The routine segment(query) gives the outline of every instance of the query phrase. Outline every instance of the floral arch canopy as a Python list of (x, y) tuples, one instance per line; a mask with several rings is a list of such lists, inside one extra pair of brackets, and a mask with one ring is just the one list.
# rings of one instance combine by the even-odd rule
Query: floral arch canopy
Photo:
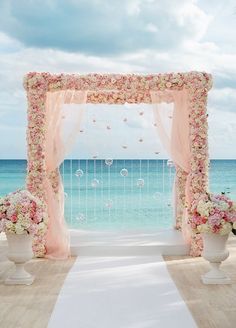
[[(207, 132), (208, 128), (207, 119), (207, 95), (212, 85), (212, 79), (211, 75), (201, 72), (177, 73), (144, 75), (128, 74), (90, 74), (86, 75), (68, 74), (57, 74), (29, 72), (24, 79), (24, 86), (27, 92), (28, 104), (28, 128), (27, 132), (28, 154), (27, 186), (30, 191), (44, 201), (48, 209), (48, 230), (57, 235), (59, 240), (64, 238), (64, 255), (58, 255), (57, 248), (61, 247), (60, 243), (50, 241), (50, 234), (39, 233), (35, 238), (34, 249), (36, 256), (46, 256), (54, 258), (66, 258), (69, 253), (69, 240), (60, 235), (61, 231), (57, 226), (61, 224), (51, 220), (53, 215), (50, 206), (53, 198), (57, 208), (63, 207), (63, 195), (59, 195), (60, 177), (58, 167), (52, 169), (51, 171), (47, 169), (46, 160), (48, 155), (47, 140), (48, 126), (47, 122), (50, 108), (47, 103), (48, 95), (70, 90), (82, 92), (86, 99), (80, 100), (89, 103), (98, 104), (151, 103), (160, 103), (160, 95), (181, 91), (185, 93), (186, 114), (184, 121), (180, 119), (176, 127), (176, 137), (181, 130), (182, 122), (187, 129), (189, 153), (187, 169), (179, 163), (172, 147), (172, 155), (176, 168), (176, 200), (177, 204), (176, 217), (176, 228), (184, 231), (186, 227), (186, 215), (190, 215), (190, 207), (192, 200), (198, 198), (200, 194), (208, 189), (208, 147)], [(201, 240), (199, 236), (191, 233), (191, 254), (195, 256), (201, 252)], [(52, 189), (50, 195), (46, 193), (46, 186)], [(184, 209), (187, 207), (188, 212)]]

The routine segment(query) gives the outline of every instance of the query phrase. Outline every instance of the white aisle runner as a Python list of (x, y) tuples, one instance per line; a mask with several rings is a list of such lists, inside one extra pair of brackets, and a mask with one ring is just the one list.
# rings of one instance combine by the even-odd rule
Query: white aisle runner
[(139, 328), (190, 328), (197, 327), (188, 309), (180, 295), (167, 270), (165, 262), (161, 256), (156, 256), (130, 257), (81, 257), (77, 259), (66, 279), (55, 306), (48, 327), (52, 328)]

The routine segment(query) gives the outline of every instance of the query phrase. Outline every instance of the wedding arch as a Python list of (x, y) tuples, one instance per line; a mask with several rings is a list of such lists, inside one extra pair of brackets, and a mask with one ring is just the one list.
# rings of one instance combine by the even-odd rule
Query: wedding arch
[[(176, 219), (175, 228), (182, 231), (186, 242), (190, 242), (190, 255), (195, 256), (200, 255), (202, 244), (200, 235), (192, 233), (188, 223), (188, 217), (191, 213), (191, 202), (208, 189), (208, 151), (207, 96), (212, 84), (212, 76), (203, 72), (175, 73), (146, 75), (126, 74), (90, 74), (86, 75), (68, 74), (57, 74), (30, 72), (25, 76), (24, 83), (28, 101), (28, 118), (27, 139), (28, 151), (27, 188), (36, 196), (43, 200), (48, 216), (47, 232), (41, 231), (35, 236), (34, 251), (36, 256), (63, 259), (69, 256), (69, 239), (64, 220), (64, 193), (60, 175), (59, 167), (65, 156), (67, 149), (73, 141), (75, 134), (79, 129), (82, 113), (79, 109), (77, 119), (73, 121), (66, 142), (62, 137), (61, 132), (63, 123), (62, 105), (75, 103), (83, 107), (84, 103), (102, 104), (148, 103), (153, 104), (155, 123), (160, 137), (176, 167), (175, 190), (175, 201), (176, 205), (175, 214)], [(159, 105), (163, 102), (170, 102), (174, 105), (171, 133), (166, 133), (164, 125), (162, 124)]]

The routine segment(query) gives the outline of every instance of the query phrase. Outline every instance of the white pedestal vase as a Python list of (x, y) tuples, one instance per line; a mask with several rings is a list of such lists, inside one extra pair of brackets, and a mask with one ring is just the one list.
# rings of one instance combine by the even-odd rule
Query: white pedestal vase
[(201, 277), (203, 284), (227, 284), (232, 283), (230, 279), (220, 268), (221, 262), (228, 258), (230, 252), (226, 249), (226, 245), (229, 235), (230, 234), (224, 235), (215, 234), (207, 233), (202, 233), (203, 243), (203, 250), (202, 254), (203, 258), (210, 262), (211, 270), (205, 274)]
[(24, 265), (33, 257), (32, 244), (32, 236), (29, 234), (18, 234), (6, 233), (8, 244), (8, 252), (7, 256), (9, 260), (15, 262), (15, 271), (5, 280), (5, 284), (10, 285), (30, 285), (34, 282), (34, 277), (24, 269)]

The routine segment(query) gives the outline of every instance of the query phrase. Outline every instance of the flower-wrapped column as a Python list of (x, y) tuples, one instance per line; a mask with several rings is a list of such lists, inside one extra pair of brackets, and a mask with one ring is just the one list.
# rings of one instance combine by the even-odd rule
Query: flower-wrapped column
[[(190, 180), (190, 188), (191, 202), (199, 198), (200, 195), (208, 191), (208, 169), (209, 165), (208, 152), (208, 136), (207, 107), (206, 109), (207, 101), (207, 93), (209, 88), (208, 84), (209, 82), (199, 75), (199, 77), (195, 79), (193, 86), (189, 90), (189, 102), (190, 106), (189, 111), (190, 137), (191, 155), (191, 159), (190, 163), (191, 167)], [(195, 256), (200, 256), (203, 248), (202, 240), (200, 234), (196, 234), (192, 232), (191, 242), (190, 255)], [(189, 215), (193, 215), (190, 212), (190, 208), (191, 204), (188, 204)]]
[[(45, 199), (44, 181), (46, 177), (45, 156), (46, 115), (45, 111), (46, 93), (46, 86), (38, 81), (36, 76), (30, 79), (25, 81), (25, 88), (27, 89), (28, 109), (28, 127), (27, 132), (28, 154), (27, 178), (26, 182), (27, 188), (30, 192), (41, 200), (46, 206)], [(34, 255), (38, 257), (42, 257), (46, 254), (45, 245), (45, 231), (41, 231), (39, 230), (34, 237), (33, 246)]]

